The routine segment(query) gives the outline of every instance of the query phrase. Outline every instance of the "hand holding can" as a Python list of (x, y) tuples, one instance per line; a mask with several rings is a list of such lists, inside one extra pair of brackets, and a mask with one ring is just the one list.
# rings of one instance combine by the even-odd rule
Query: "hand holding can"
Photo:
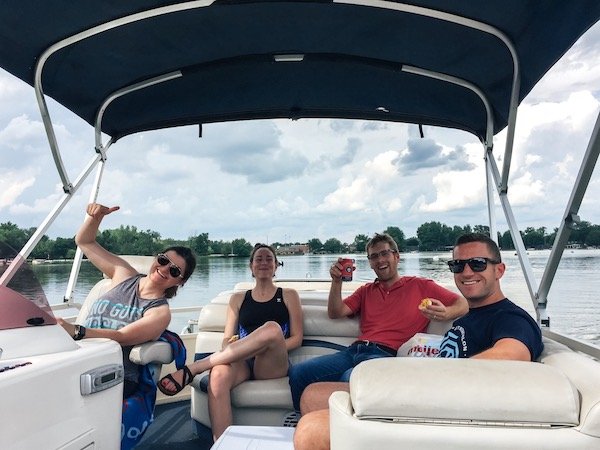
[(352, 281), (353, 277), (353, 272), (355, 269), (354, 265), (355, 261), (354, 259), (348, 258), (344, 258), (339, 260), (339, 262), (342, 266), (342, 271), (341, 280), (344, 281)]

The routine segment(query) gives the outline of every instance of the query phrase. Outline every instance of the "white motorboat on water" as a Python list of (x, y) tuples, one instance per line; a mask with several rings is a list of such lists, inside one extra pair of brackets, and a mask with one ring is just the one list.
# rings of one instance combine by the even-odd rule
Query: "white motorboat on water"
[[(460, 129), (478, 137), (486, 165), (488, 211), (491, 236), (497, 236), (493, 202), (501, 203), (530, 295), (530, 308), (543, 330), (547, 348), (539, 363), (449, 361), (390, 358), (374, 371), (361, 367), (352, 390), (369, 389), (368, 401), (336, 395), (332, 400), (332, 448), (600, 448), (600, 349), (554, 331), (546, 311), (548, 293), (570, 233), (579, 220), (578, 211), (600, 152), (600, 119), (595, 125), (563, 216), (555, 218), (559, 230), (542, 277), (536, 280), (507, 195), (518, 106), (544, 74), (600, 17), (599, 1), (492, 0), (487, 2), (423, 0), (259, 1), (51, 1), (11, 0), (0, 3), (0, 67), (33, 86), (64, 195), (0, 277), (0, 449), (111, 449), (120, 447), (121, 350), (113, 341), (88, 339), (75, 342), (54, 322), (50, 309), (81, 308), (81, 301), (72, 295), (82, 254), (77, 254), (64, 304), (47, 306), (38, 296), (31, 302), (10, 289), (10, 282), (26, 269), (23, 262), (91, 172), (97, 174), (90, 199), (95, 200), (113, 145), (125, 135), (162, 128), (239, 120), (282, 118), (337, 118), (400, 122)], [(213, 443), (203, 433), (202, 387), (196, 382), (170, 403), (159, 397), (155, 422), (150, 425), (139, 448), (209, 448)], [(53, 98), (95, 129), (95, 142), (89, 145), (90, 162), (76, 178), (66, 170), (45, 99)], [(327, 281), (295, 280), (309, 317), (316, 317), (308, 335), (333, 347), (351, 339), (352, 326), (335, 330), (320, 320)], [(263, 414), (254, 395), (234, 415), (237, 425), (266, 425), (247, 438), (272, 442), (287, 408), (285, 402)], [(198, 328), (182, 335), (191, 359), (219, 330), (222, 295), (201, 311)], [(428, 397), (419, 383), (432, 382), (438, 372), (451, 381), (441, 393)], [(506, 148), (493, 149), (494, 136), (507, 128)], [(289, 431), (279, 434), (281, 448), (290, 448)], [(197, 320), (200, 308), (190, 308), (189, 314)]]

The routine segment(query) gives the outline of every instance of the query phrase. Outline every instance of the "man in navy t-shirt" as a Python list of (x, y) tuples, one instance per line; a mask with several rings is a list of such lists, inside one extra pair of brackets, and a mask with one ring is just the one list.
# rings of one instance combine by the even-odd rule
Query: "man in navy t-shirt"
[(466, 315), (454, 321), (452, 328), (445, 334), (438, 356), (443, 357), (498, 359), (533, 361), (537, 359), (543, 350), (541, 331), (535, 320), (524, 310), (506, 298), (500, 289), (500, 278), (504, 275), (505, 265), (501, 261), (500, 252), (495, 242), (485, 235), (474, 233), (459, 237), (453, 251), (454, 259), (448, 262), (449, 268), (453, 272), (456, 285), (468, 302), (470, 309)]

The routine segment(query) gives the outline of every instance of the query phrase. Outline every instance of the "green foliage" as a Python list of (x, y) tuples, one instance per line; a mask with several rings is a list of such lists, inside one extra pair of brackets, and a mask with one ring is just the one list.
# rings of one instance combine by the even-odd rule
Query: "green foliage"
[(325, 252), (330, 253), (339, 253), (343, 251), (343, 245), (339, 239), (335, 238), (330, 238), (324, 243), (323, 248)]
[(194, 252), (198, 255), (208, 255), (210, 250), (209, 233), (202, 233), (189, 239), (190, 240), (190, 246)]
[(384, 231), (384, 233), (386, 233), (390, 235), (394, 240), (401, 251), (404, 249), (405, 245), (405, 236), (401, 229), (397, 227), (393, 226), (388, 226)]
[(421, 243), (420, 250), (431, 251), (440, 249), (447, 245), (449, 240), (447, 236), (450, 230), (449, 227), (438, 222), (428, 222), (421, 225), (417, 230), (417, 236)]
[(76, 247), (75, 243), (74, 238), (62, 238), (58, 237), (51, 248), (50, 253), (50, 259), (67, 259), (70, 251), (75, 251)]
[[(450, 248), (453, 246), (456, 240), (461, 234), (473, 232), (470, 225), (466, 225), (462, 227), (458, 226), (450, 227), (439, 222), (428, 222), (421, 225), (417, 230), (417, 235), (420, 242), (419, 249), (423, 251), (431, 251), (442, 250)], [(474, 228), (489, 235), (489, 228), (479, 225)]]
[(25, 244), (28, 240), (30, 236), (25, 230), (21, 229), (15, 224), (8, 222), (0, 224), (0, 258), (13, 258)]
[(236, 255), (245, 257), (249, 257), (253, 248), (253, 247), (249, 242), (242, 238), (232, 240), (232, 249), (233, 249), (232, 253)]
[(354, 239), (353, 244), (355, 248), (355, 251), (360, 252), (362, 252), (366, 251), (366, 245), (370, 239), (368, 235), (362, 234), (357, 234)]
[(501, 249), (513, 249), (515, 248), (510, 231), (506, 230), (501, 236), (501, 237), (498, 242)]
[[(141, 231), (132, 226), (122, 226), (117, 229), (105, 230), (99, 233), (97, 237), (98, 242), (110, 251), (119, 254), (154, 255), (165, 248), (176, 245), (190, 246), (198, 256), (214, 254), (235, 255), (248, 257), (254, 247), (242, 237), (231, 241), (211, 241), (208, 233), (201, 233), (184, 241), (171, 239), (161, 239), (160, 234), (151, 230)], [(459, 235), (469, 232), (477, 232), (489, 234), (489, 227), (483, 225), (450, 227), (439, 222), (425, 222), (417, 230), (417, 235), (406, 239), (401, 229), (395, 226), (389, 226), (384, 230), (395, 239), (401, 250), (437, 251), (451, 248)], [(0, 258), (13, 258), (35, 232), (35, 228), (23, 229), (10, 222), (0, 223)], [(53, 240), (44, 235), (31, 253), (31, 258), (52, 259), (68, 259), (73, 258), (76, 248), (73, 238), (57, 238)], [(336, 238), (330, 238), (323, 244), (319, 238), (312, 238), (307, 242), (311, 252), (322, 251), (328, 253), (340, 253), (352, 250), (363, 252), (370, 237), (364, 234), (357, 234), (350, 246)], [(600, 226), (582, 220), (571, 233), (569, 242), (589, 246), (600, 246)], [(546, 227), (527, 227), (521, 234), (524, 243), (527, 248), (549, 248), (554, 241), (558, 230), (555, 228), (551, 234), (547, 234)], [(498, 241), (502, 250), (514, 249), (514, 244), (509, 231), (498, 233)]]
[(546, 227), (541, 227), (537, 229), (531, 227), (527, 227), (524, 232), (521, 232), (524, 244), (526, 248), (545, 248), (546, 232)]
[(600, 246), (600, 226), (596, 225), (595, 225), (591, 227), (591, 228), (585, 239), (585, 244), (591, 246)]
[(100, 233), (97, 238), (98, 242), (109, 251), (119, 254), (146, 255), (154, 255), (163, 249), (163, 244), (160, 239), (160, 234), (150, 230), (142, 231), (138, 231), (135, 226), (121, 226), (117, 229), (105, 230)]
[(407, 239), (406, 239), (404, 244), (406, 249), (413, 249), (415, 250), (419, 248), (420, 244), (420, 242), (418, 238), (416, 237), (411, 237)]
[(320, 239), (316, 238), (311, 238), (307, 243), (311, 252), (314, 252), (322, 250), (323, 244)]

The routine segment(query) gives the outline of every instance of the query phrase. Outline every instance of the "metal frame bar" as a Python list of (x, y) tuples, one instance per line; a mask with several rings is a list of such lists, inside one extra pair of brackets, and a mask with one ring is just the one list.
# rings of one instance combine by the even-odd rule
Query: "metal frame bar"
[(538, 291), (537, 284), (526, 250), (507, 196), (507, 191), (502, 189), (499, 181), (500, 177), (492, 152), (493, 118), (489, 104), (483, 92), (467, 81), (451, 76), (411, 66), (402, 66), (403, 71), (433, 78), (459, 85), (472, 90), (480, 97), (486, 109), (488, 123), (486, 136), (490, 139), (485, 144), (485, 151), (486, 191), (488, 207), (488, 216), (490, 227), (490, 236), (497, 244), (497, 234), (495, 220), (492, 180), (495, 182), (500, 200), (519, 259), (538, 321), (547, 321), (544, 310), (541, 314), (537, 306)]
[(488, 211), (488, 221), (490, 229), (490, 236), (498, 245), (496, 220), (495, 218), (493, 190), (491, 182), (492, 176), (488, 160), (493, 157), (492, 153), (494, 121), (491, 107), (487, 98), (483, 92), (475, 85), (465, 80), (452, 76), (407, 65), (402, 67), (402, 71), (436, 79), (461, 86), (466, 88), (477, 94), (481, 100), (485, 108), (487, 125), (486, 130), (486, 139), (484, 143), (485, 152), (484, 156), (486, 175), (486, 191)]
[(499, 181), (500, 191), (504, 193), (508, 190), (508, 178), (510, 173), (510, 169), (516, 124), (517, 108), (518, 104), (520, 87), (520, 65), (518, 55), (514, 45), (507, 35), (498, 29), (484, 23), (467, 18), (444, 12), (427, 8), (399, 3), (394, 3), (383, 0), (333, 0), (334, 3), (358, 5), (382, 8), (392, 10), (429, 17), (457, 24), (493, 35), (499, 39), (504, 43), (512, 58), (514, 67), (513, 74), (512, 91), (508, 114), (508, 121), (507, 134), (503, 164), (503, 171), (501, 181)]
[(63, 191), (70, 192), (74, 189), (69, 180), (67, 172), (64, 166), (54, 131), (49, 111), (46, 103), (42, 85), (42, 73), (45, 65), (48, 60), (53, 54), (62, 49), (90, 37), (124, 25), (149, 18), (174, 12), (210, 6), (215, 0), (200, 0), (161, 7), (120, 18), (88, 29), (64, 39), (54, 44), (45, 50), (40, 56), (36, 64), (34, 76), (34, 85), (36, 96), (49, 143), (54, 159), (56, 167), (63, 184)]
[(547, 296), (552, 284), (556, 271), (572, 230), (579, 221), (578, 213), (585, 193), (588, 186), (600, 153), (600, 113), (599, 113), (593, 130), (569, 200), (560, 226), (553, 244), (551, 252), (543, 274), (541, 280), (538, 292), (538, 304), (541, 308), (545, 308), (547, 303)]
[[(78, 245), (73, 261), (63, 301), (66, 303), (71, 304), (73, 300), (73, 294), (77, 281), (81, 265), (83, 253)], [(100, 162), (97, 168), (95, 177), (89, 198), (88, 203), (92, 203), (96, 201), (99, 192), (99, 188), (104, 170), (105, 166), (105, 155), (104, 151), (101, 155)]]
[[(44, 51), (36, 63), (34, 78), (34, 87), (38, 104), (55, 164), (63, 185), (63, 189), (66, 194), (46, 218), (15, 259), (15, 264), (11, 264), (0, 279), (0, 283), (8, 283), (14, 274), (70, 199), (98, 162), (102, 160), (90, 196), (90, 201), (96, 201), (106, 158), (106, 151), (114, 140), (110, 139), (106, 147), (102, 146), (100, 125), (104, 113), (109, 104), (118, 97), (142, 88), (178, 77), (182, 75), (180, 71), (174, 72), (157, 77), (148, 80), (117, 91), (107, 98), (96, 115), (95, 134), (96, 150), (98, 154), (80, 176), (73, 186), (70, 181), (67, 172), (64, 166), (42, 85), (42, 74), (46, 63), (53, 54), (62, 49), (87, 38), (114, 28), (151, 17), (178, 11), (192, 9), (211, 5), (214, 0), (203, 0), (177, 5), (172, 5), (138, 13), (103, 24), (97, 26), (76, 34), (54, 44)], [(82, 256), (81, 250), (77, 248), (63, 302), (72, 303), (72, 295), (79, 272)]]
[[(98, 169), (94, 183), (89, 198), (89, 203), (95, 202), (98, 196), (101, 181), (105, 165), (106, 151), (113, 141), (111, 139), (106, 147), (102, 144), (101, 122), (108, 106), (116, 99), (127, 94), (159, 83), (168, 81), (182, 76), (181, 71), (176, 71), (164, 75), (155, 77), (120, 89), (108, 96), (99, 109), (96, 115), (95, 124), (95, 146), (96, 150), (100, 155), (101, 163)], [(64, 297), (64, 302), (71, 304), (73, 300), (73, 292), (75, 288), (80, 268), (83, 254), (81, 250), (78, 246), (77, 248)]]
[(496, 184), (501, 205), (503, 209), (505, 217), (509, 226), (509, 230), (518, 256), (521, 267), (536, 313), (538, 322), (542, 320), (546, 320), (546, 316), (542, 317), (537, 307), (537, 302), (536, 302), (538, 286), (520, 233), (516, 221), (507, 195), (507, 191), (502, 190), (499, 182), (500, 178), (500, 174), (490, 149), (488, 155), (487, 160), (490, 172), (493, 177)]
[(101, 155), (97, 154), (86, 166), (77, 178), (69, 191), (64, 193), (53, 209), (52, 209), (17, 255), (13, 261), (0, 278), (0, 285), (6, 286), (10, 281), (16, 272), (29, 255), (33, 249), (40, 241), (47, 230), (70, 200), (74, 194), (80, 187), (96, 165), (101, 159)]
[(182, 76), (182, 72), (178, 70), (158, 76), (127, 86), (116, 91), (109, 95), (102, 104), (96, 115), (95, 122), (95, 133), (96, 149), (102, 149), (101, 136), (101, 124), (106, 110), (111, 103), (118, 98), (135, 91), (178, 78)]
[(486, 190), (488, 213), (488, 219), (490, 230), (490, 237), (499, 247), (495, 210), (493, 182), (493, 177), (490, 159), (493, 159), (492, 146), (488, 145), (485, 149), (484, 163), (485, 163), (486, 186)]
[(551, 339), (567, 346), (571, 349), (577, 352), (581, 352), (594, 358), (597, 360), (600, 360), (600, 347), (595, 346), (579, 339), (561, 334), (553, 331), (547, 328), (542, 328), (542, 335), (547, 338)]
[(484, 106), (486, 113), (486, 139), (483, 145), (491, 146), (493, 141), (493, 132), (494, 120), (490, 104), (483, 91), (473, 84), (463, 79), (450, 75), (425, 69), (408, 65), (403, 65), (401, 71), (427, 77), (461, 86), (474, 92), (481, 100)]

